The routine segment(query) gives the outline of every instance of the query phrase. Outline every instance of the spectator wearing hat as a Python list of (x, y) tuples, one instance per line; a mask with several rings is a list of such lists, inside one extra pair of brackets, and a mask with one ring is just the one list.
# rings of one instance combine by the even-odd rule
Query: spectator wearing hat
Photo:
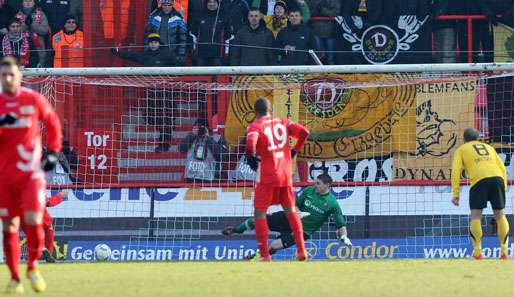
[(175, 66), (175, 62), (172, 54), (170, 53), (168, 48), (164, 46), (161, 46), (159, 34), (155, 33), (150, 33), (147, 37), (148, 42), (148, 46), (143, 52), (137, 53), (125, 51), (121, 51), (117, 48), (112, 48), (111, 50), (114, 55), (124, 59), (132, 61), (141, 64), (146, 67), (160, 67)]
[(32, 54), (37, 50), (41, 49), (40, 39), (38, 35), (29, 31), (23, 31), (23, 24), (19, 19), (13, 18), (8, 23), (8, 32), (2, 39), (0, 50), (0, 56), (12, 56), (17, 58), (23, 67), (36, 67), (39, 63), (39, 55)]
[(192, 23), (191, 30), (198, 44), (195, 57), (197, 66), (221, 66), (222, 64), (223, 36), (225, 36), (229, 33), (228, 22), (221, 13), (219, 6), (219, 0), (207, 0), (207, 5), (202, 14)]
[(48, 34), (50, 33), (50, 29), (47, 18), (45, 14), (40, 7), (36, 6), (35, 0), (23, 0), (21, 8), (15, 16), (15, 17), (21, 21), (23, 31), (29, 30), (35, 33), (40, 37), (39, 39), (41, 51), (38, 51), (39, 59), (37, 67), (42, 67), (46, 65), (46, 59), (47, 39), (49, 39)]
[(315, 36), (311, 29), (302, 23), (301, 9), (295, 8), (289, 10), (289, 25), (279, 32), (276, 42), (276, 47), (283, 49), (280, 53), (281, 58), (280, 60), (282, 65), (310, 65), (314, 63), (308, 52), (308, 50), (315, 50), (317, 49)]
[(84, 37), (83, 32), (78, 29), (77, 17), (73, 15), (68, 15), (62, 19), (65, 19), (62, 30), (55, 34), (52, 39), (52, 47), (55, 53), (54, 58), (54, 67), (58, 68), (65, 67), (84, 67), (84, 54), (83, 50), (84, 46)]
[[(322, 56), (326, 58), (326, 64), (333, 65), (334, 63), (335, 37), (335, 25), (334, 21), (312, 21), (312, 28), (316, 37), (319, 49), (324, 52)], [(334, 17), (339, 15), (341, 10), (341, 0), (309, 0), (309, 5), (312, 16), (321, 17)]]
[(230, 51), (230, 64), (233, 66), (264, 66), (276, 64), (273, 50), (272, 49), (274, 41), (273, 33), (261, 22), (261, 14), (258, 8), (252, 8), (248, 13), (248, 18), (249, 24), (240, 29), (237, 33)]
[(169, 53), (172, 54), (175, 61), (175, 65), (179, 66), (184, 64), (187, 38), (187, 27), (182, 15), (173, 8), (173, 0), (161, 0), (161, 7), (153, 12), (152, 12), (148, 20), (146, 31), (147, 36), (151, 33), (157, 33), (160, 37), (160, 43), (169, 49)]
[(276, 38), (280, 30), (286, 27), (288, 22), (287, 12), (287, 6), (285, 2), (280, 0), (275, 3), (274, 10), (274, 14), (271, 16), (264, 16), (263, 18), (266, 24), (266, 27), (271, 30), (275, 38)]

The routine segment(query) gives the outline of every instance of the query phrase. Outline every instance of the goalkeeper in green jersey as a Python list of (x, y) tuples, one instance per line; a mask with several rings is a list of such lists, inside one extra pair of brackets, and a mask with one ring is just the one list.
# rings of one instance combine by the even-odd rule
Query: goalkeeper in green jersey
[[(345, 245), (353, 245), (347, 235), (346, 222), (336, 198), (330, 191), (331, 190), (332, 178), (327, 174), (320, 174), (316, 180), (316, 185), (307, 187), (296, 200), (296, 206), (303, 225), (304, 237), (307, 240), (332, 216), (335, 222), (337, 229), (338, 237)], [(280, 250), (293, 246), (295, 243), (292, 232), (285, 214), (282, 210), (267, 216), (267, 221), (271, 231), (279, 232), (280, 236), (270, 244), (270, 254), (273, 254)], [(236, 226), (229, 226), (222, 231), (222, 234), (228, 236), (235, 234), (241, 234), (248, 230), (254, 230), (254, 218), (249, 218), (242, 223)], [(253, 254), (246, 258), (253, 259), (257, 254)]]

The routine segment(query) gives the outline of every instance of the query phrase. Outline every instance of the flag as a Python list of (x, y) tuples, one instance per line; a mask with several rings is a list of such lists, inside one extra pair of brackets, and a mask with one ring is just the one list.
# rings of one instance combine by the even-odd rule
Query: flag
[(432, 41), (431, 39), (432, 27), (430, 15), (402, 15), (393, 18), (380, 24), (367, 24), (361, 16), (340, 16), (336, 17), (336, 25), (337, 29), (336, 38), (337, 50), (341, 52), (337, 56), (339, 64), (388, 64), (393, 63), (397, 64), (410, 63), (431, 63), (431, 57)]

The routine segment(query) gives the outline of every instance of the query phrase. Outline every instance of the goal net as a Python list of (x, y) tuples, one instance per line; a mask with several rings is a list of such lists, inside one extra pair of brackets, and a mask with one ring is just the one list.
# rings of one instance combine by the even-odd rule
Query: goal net
[[(53, 75), (50, 70), (25, 75), (25, 85), (40, 91), (52, 101), (63, 123), (65, 143), (58, 168), (47, 176), (50, 196), (64, 189), (69, 189), (69, 195), (63, 203), (48, 209), (54, 217), (56, 236), (56, 257), (79, 262), (93, 260), (93, 248), (100, 243), (106, 243), (112, 250), (111, 260), (228, 260), (241, 259), (256, 249), (253, 230), (227, 237), (220, 233), (224, 227), (241, 223), (253, 214), (252, 199), (255, 174), (246, 164), (243, 156), (245, 128), (254, 118), (253, 103), (259, 96), (271, 100), (274, 113), (305, 125), (312, 132), (295, 163), (295, 188), (298, 194), (322, 173), (329, 173), (336, 182), (332, 190), (344, 213), (353, 247), (346, 246), (337, 240), (335, 224), (329, 220), (306, 244), (313, 259), (458, 258), (469, 256), (471, 249), (468, 237), (469, 215), (468, 199), (469, 187), (463, 184), (460, 207), (452, 206), (450, 180), (452, 153), (462, 142), (463, 129), (476, 127), (485, 141), (492, 144), (505, 162), (510, 178), (512, 173), (511, 152), (514, 118), (512, 65), (493, 71), (479, 65), (474, 68), (444, 68), (411, 66), (404, 72), (389, 68), (334, 67), (316, 72), (311, 69), (254, 74), (236, 69), (222, 73), (209, 70), (182, 74), (175, 69), (121, 70), (112, 74), (98, 68)], [(499, 257), (490, 207), (484, 217), (484, 256)], [(292, 259), (294, 248), (276, 253), (277, 259)], [(508, 192), (506, 210), (510, 220), (513, 212), (512, 195)], [(271, 232), (270, 240), (280, 234)]]

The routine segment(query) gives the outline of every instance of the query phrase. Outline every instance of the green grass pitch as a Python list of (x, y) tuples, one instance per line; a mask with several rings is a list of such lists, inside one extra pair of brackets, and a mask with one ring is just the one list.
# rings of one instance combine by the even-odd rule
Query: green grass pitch
[[(130, 296), (168, 297), (191, 296), (200, 297), (213, 296), (217, 297), (234, 296), (262, 297), (275, 296), (279, 297), (380, 296), (413, 296), (417, 297), (426, 296), (511, 296), (514, 291), (514, 261), (486, 260), (479, 261), (465, 260), (383, 260), (377, 261), (288, 262), (278, 261), (270, 263), (240, 262), (179, 262), (157, 263), (105, 263), (40, 265), (48, 284), (48, 291), (37, 296), (74, 297)], [(27, 280), (23, 279), (26, 292), (23, 296), (36, 296), (30, 288)], [(7, 283), (8, 277), (7, 268), (0, 270), (1, 278)]]

